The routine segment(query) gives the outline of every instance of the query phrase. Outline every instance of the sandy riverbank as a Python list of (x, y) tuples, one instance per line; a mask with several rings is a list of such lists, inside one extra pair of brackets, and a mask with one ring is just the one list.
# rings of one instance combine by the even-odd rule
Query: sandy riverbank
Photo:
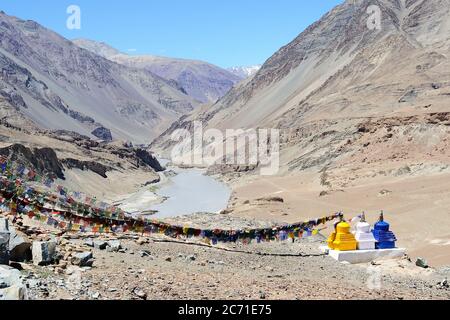
[[(384, 210), (387, 219), (390, 223), (399, 240), (398, 245), (407, 248), (409, 254), (413, 257), (424, 257), (434, 266), (450, 265), (450, 173), (418, 177), (390, 178), (383, 177), (360, 180), (357, 184), (343, 189), (329, 190), (322, 185), (320, 174), (299, 174), (277, 177), (247, 176), (233, 183), (234, 197), (231, 202), (230, 206), (233, 216), (291, 222), (297, 222), (307, 218), (322, 216), (334, 212), (343, 211), (348, 218), (354, 217), (364, 210), (367, 214), (369, 221), (373, 223), (377, 220), (380, 210)], [(256, 199), (275, 196), (283, 198), (285, 202), (256, 201)], [(326, 189), (326, 194), (320, 195)]]

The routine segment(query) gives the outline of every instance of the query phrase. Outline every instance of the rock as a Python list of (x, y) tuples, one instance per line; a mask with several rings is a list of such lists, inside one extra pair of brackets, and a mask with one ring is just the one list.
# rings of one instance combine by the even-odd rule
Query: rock
[(9, 220), (5, 218), (0, 218), (0, 232), (4, 232), (9, 231)]
[(8, 266), (0, 266), (0, 300), (27, 300), (27, 291), (26, 287), (22, 282), (20, 278), (21, 274), (20, 271), (14, 269)]
[(65, 272), (63, 268), (59, 267), (56, 267), (55, 269), (55, 273), (56, 275), (63, 274), (65, 273), (63, 272)]
[(94, 255), (90, 252), (83, 252), (81, 253), (77, 253), (72, 256), (71, 263), (74, 265), (81, 267), (92, 267), (94, 261), (93, 256)]
[(94, 247), (94, 241), (91, 239), (86, 239), (83, 243), (84, 245), (92, 248)]
[(408, 102), (412, 102), (417, 98), (418, 94), (418, 92), (414, 89), (412, 89), (408, 91), (399, 99), (399, 101), (397, 102), (401, 103)]
[(69, 168), (69, 169), (73, 169), (73, 168), (82, 170), (83, 171), (91, 171), (95, 173), (104, 178), (107, 178), (107, 172), (111, 170), (112, 169), (100, 163), (93, 161), (81, 161), (76, 159), (68, 158), (62, 160), (63, 164)]
[(10, 235), (9, 231), (0, 231), (0, 264), (7, 265), (9, 264), (9, 243)]
[(262, 300), (266, 299), (266, 296), (264, 292), (260, 291), (259, 294), (259, 298)]
[(94, 240), (94, 248), (101, 250), (105, 250), (106, 249), (108, 245), (106, 241), (100, 240)]
[(145, 250), (141, 250), (139, 253), (140, 256), (142, 257), (146, 257), (151, 256), (151, 253), (149, 251)]
[(273, 272), (274, 270), (274, 268), (269, 266), (265, 267), (265, 270), (269, 272)]
[(171, 262), (172, 260), (173, 259), (169, 256), (164, 259), (166, 262)]
[(137, 149), (134, 149), (135, 156), (140, 160), (140, 165), (143, 164), (148, 166), (155, 170), (157, 172), (163, 172), (165, 169), (159, 162), (156, 157), (147, 151), (147, 150), (139, 148), (135, 148)]
[(100, 139), (107, 142), (111, 142), (112, 140), (112, 135), (110, 129), (106, 128), (101, 126), (101, 127), (96, 128), (95, 130), (91, 132), (91, 134)]
[(392, 194), (392, 191), (385, 189), (384, 189), (379, 192), (379, 196), (386, 196)]
[(450, 287), (447, 279), (444, 279), (442, 282), (438, 283), (438, 288), (443, 289), (449, 289)]
[(108, 246), (107, 249), (108, 252), (117, 252), (122, 248), (121, 246), (121, 242), (118, 240), (109, 240), (107, 243)]
[(140, 238), (135, 242), (139, 245), (147, 244), (148, 243), (148, 239), (146, 238)]
[(143, 185), (145, 186), (149, 186), (160, 182), (161, 180), (162, 179), (158, 176), (159, 177), (155, 177), (154, 179), (148, 181)]
[(263, 202), (275, 202), (284, 203), (284, 199), (280, 197), (274, 196), (272, 197), (268, 196), (270, 197), (265, 197), (257, 199), (256, 201)]
[(94, 299), (99, 299), (100, 295), (100, 293), (96, 292), (95, 292), (90, 296)]
[(10, 235), (9, 244), (10, 260), (17, 262), (22, 262), (31, 260), (32, 256), (31, 251), (31, 243), (20, 236), (16, 233), (15, 229), (10, 227)]
[(144, 300), (148, 299), (147, 298), (147, 294), (141, 289), (137, 288), (136, 287), (133, 291), (134, 294), (138, 297)]
[(225, 209), (219, 212), (221, 213), (218, 214), (224, 215), (228, 215), (232, 213), (234, 211), (231, 209)]
[(72, 253), (70, 252), (66, 252), (64, 255), (62, 260), (67, 261), (69, 261), (71, 256), (72, 256)]
[(190, 255), (186, 257), (187, 260), (194, 261), (196, 260), (196, 256), (194, 255)]
[(33, 263), (36, 265), (47, 265), (53, 262), (55, 257), (56, 251), (56, 242), (52, 240), (50, 241), (42, 242), (38, 241), (34, 241), (32, 245), (32, 253)]
[(416, 266), (427, 269), (428, 267), (429, 269), (429, 266), (426, 260), (422, 258), (417, 258), (416, 265)]

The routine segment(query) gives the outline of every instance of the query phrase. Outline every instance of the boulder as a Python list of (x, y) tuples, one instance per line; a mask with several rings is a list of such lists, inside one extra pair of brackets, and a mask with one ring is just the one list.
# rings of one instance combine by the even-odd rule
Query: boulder
[(121, 243), (119, 240), (109, 240), (107, 243), (107, 251), (110, 252), (117, 252), (122, 248)]
[(23, 283), (21, 279), (21, 275), (20, 271), (8, 266), (0, 265), (0, 300), (23, 300), (27, 299), (27, 292), (26, 287)]
[(416, 266), (427, 269), (428, 267), (429, 269), (429, 266), (426, 260), (422, 258), (417, 258), (416, 265)]
[(151, 253), (147, 250), (141, 250), (140, 252), (139, 250), (139, 255), (142, 257), (150, 257), (151, 255)]
[(108, 245), (106, 241), (100, 240), (94, 240), (94, 248), (101, 250), (105, 250), (106, 249)]
[(90, 252), (83, 252), (81, 253), (77, 253), (72, 256), (71, 263), (74, 265), (81, 267), (92, 267), (94, 261), (93, 256), (94, 255)]
[(22, 237), (17, 234), (14, 228), (10, 227), (10, 235), (9, 244), (10, 260), (17, 262), (22, 262), (31, 260), (32, 255), (31, 254), (31, 243), (27, 241)]
[(133, 291), (134, 294), (138, 297), (143, 300), (146, 300), (147, 299), (147, 295), (146, 292), (139, 288), (135, 288)]
[(9, 231), (0, 231), (0, 264), (4, 264), (8, 265), (9, 263), (9, 259), (10, 255), (9, 250), (9, 243), (10, 235)]
[(53, 240), (49, 241), (43, 242), (38, 241), (34, 241), (32, 245), (32, 253), (33, 263), (36, 265), (47, 265), (53, 262), (55, 258), (56, 252), (56, 242)]
[(87, 239), (83, 242), (85, 246), (92, 247), (93, 249), (94, 245), (94, 241), (91, 239)]

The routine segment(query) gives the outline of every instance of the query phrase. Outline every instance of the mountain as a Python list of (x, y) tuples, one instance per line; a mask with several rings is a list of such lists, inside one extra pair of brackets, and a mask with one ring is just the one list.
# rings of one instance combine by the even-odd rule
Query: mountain
[(262, 65), (254, 65), (252, 66), (244, 66), (232, 67), (228, 69), (226, 69), (230, 72), (243, 79), (248, 78), (252, 76), (258, 72)]
[[(205, 127), (221, 129), (254, 128), (279, 128), (281, 133), (281, 164), (283, 172), (311, 170), (339, 170), (342, 179), (336, 179), (338, 184), (344, 184), (357, 174), (354, 170), (368, 170), (364, 174), (370, 176), (382, 174), (401, 174), (415, 172), (433, 172), (448, 169), (449, 146), (448, 135), (450, 116), (450, 19), (450, 0), (362, 0), (357, 2), (347, 1), (333, 9), (267, 60), (254, 77), (237, 86), (212, 107), (200, 109), (174, 123), (168, 131), (154, 141), (153, 147), (167, 150), (172, 144), (170, 134), (177, 128), (191, 128), (193, 120), (203, 121)], [(375, 4), (381, 15), (381, 29), (368, 28), (372, 13), (368, 9)]]
[(107, 44), (85, 39), (77, 39), (72, 41), (79, 46), (104, 57), (112, 61), (131, 67), (147, 70), (161, 77), (170, 81), (174, 81), (190, 96), (203, 103), (208, 103), (215, 102), (229, 92), (231, 88), (245, 77), (237, 75), (209, 63), (201, 61), (171, 58), (155, 56), (133, 56), (122, 53), (108, 45)]
[(9, 16), (2, 12), (0, 16), (0, 94), (13, 108), (9, 113), (14, 112), (17, 119), (22, 118), (31, 121), (39, 127), (54, 130), (62, 129), (74, 131), (90, 137), (96, 136), (101, 139), (121, 139), (139, 143), (147, 143), (176, 119), (198, 106), (199, 102), (188, 96), (174, 84), (146, 70), (120, 65), (75, 45), (70, 41), (32, 21), (26, 21)]

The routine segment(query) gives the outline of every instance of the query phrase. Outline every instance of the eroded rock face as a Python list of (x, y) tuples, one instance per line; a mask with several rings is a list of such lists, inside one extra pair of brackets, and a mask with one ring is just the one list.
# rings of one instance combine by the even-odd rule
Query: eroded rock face
[(141, 160), (144, 164), (149, 166), (155, 170), (156, 172), (160, 172), (165, 170), (164, 169), (156, 158), (146, 150), (138, 148), (139, 149), (135, 149), (135, 154), (137, 158)]
[(0, 148), (0, 155), (3, 155), (11, 161), (15, 161), (29, 167), (29, 168), (33, 168), (40, 174), (47, 174), (61, 179), (65, 179), (63, 171), (64, 169), (56, 154), (54, 150), (50, 148), (32, 149), (28, 148), (21, 144), (14, 144), (5, 148)]
[(93, 161), (81, 161), (76, 159), (68, 158), (67, 159), (63, 159), (62, 161), (69, 169), (76, 168), (84, 171), (87, 170), (91, 171), (95, 173), (96, 173), (104, 178), (107, 178), (106, 172), (113, 170), (110, 168), (97, 162)]
[(113, 138), (110, 130), (104, 127), (98, 127), (100, 128), (96, 128), (93, 132), (92, 130), (92, 135), (104, 141), (109, 142), (113, 140)]

